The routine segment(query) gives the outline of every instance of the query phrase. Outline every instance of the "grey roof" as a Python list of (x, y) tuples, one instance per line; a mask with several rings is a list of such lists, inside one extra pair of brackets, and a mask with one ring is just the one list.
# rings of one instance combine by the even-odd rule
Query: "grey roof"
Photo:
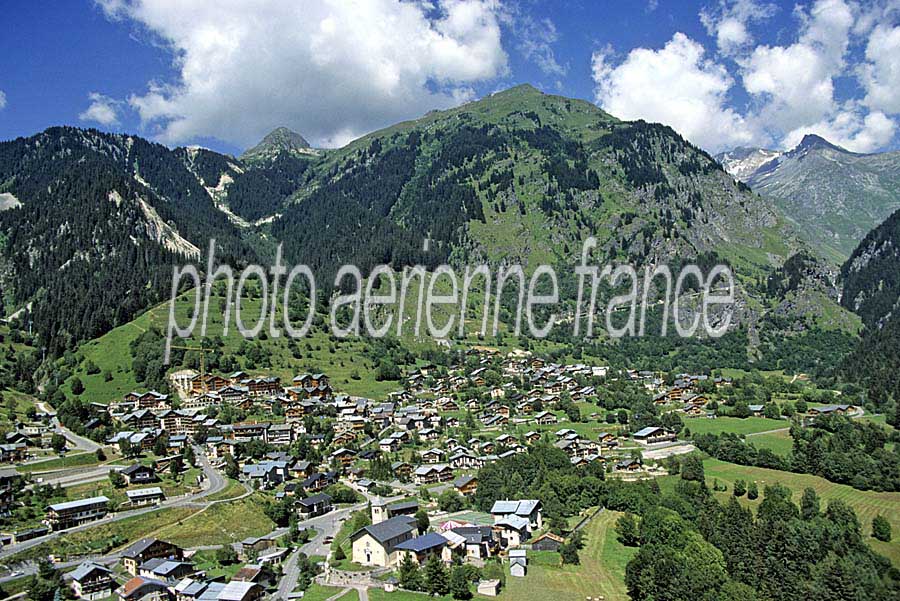
[(91, 505), (99, 503), (108, 503), (109, 499), (105, 496), (99, 496), (78, 500), (48, 505), (50, 510), (59, 511), (70, 509), (74, 509), (79, 507)]
[(429, 532), (421, 536), (409, 539), (398, 544), (395, 548), (401, 550), (407, 550), (415, 552), (420, 552), (444, 546), (448, 543), (447, 539), (439, 534), (431, 532)]
[(84, 562), (78, 566), (75, 570), (69, 573), (69, 576), (76, 581), (80, 581), (94, 571), (99, 570), (109, 574), (113, 572), (104, 566), (91, 562)]
[(312, 506), (321, 503), (328, 503), (333, 499), (330, 495), (323, 493), (315, 494), (300, 500), (297, 503), (304, 506)]
[(387, 506), (389, 510), (394, 511), (400, 511), (414, 508), (418, 508), (419, 505), (417, 501), (413, 500), (405, 500), (392, 503)]
[(384, 542), (412, 531), (416, 528), (416, 520), (409, 516), (398, 516), (375, 524), (366, 526), (358, 530), (351, 535), (351, 539), (355, 539), (362, 533), (367, 533), (380, 543)]
[(661, 428), (652, 426), (648, 426), (638, 431), (633, 434), (634, 437), (643, 437), (648, 436), (656, 432), (661, 430)]

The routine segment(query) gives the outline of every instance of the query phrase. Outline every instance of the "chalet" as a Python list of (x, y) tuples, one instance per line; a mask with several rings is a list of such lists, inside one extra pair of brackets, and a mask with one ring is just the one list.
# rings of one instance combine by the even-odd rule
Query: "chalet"
[(182, 401), (181, 405), (183, 409), (205, 409), (212, 406), (220, 406), (223, 402), (222, 397), (216, 392), (209, 392), (190, 397)]
[(311, 461), (301, 460), (298, 459), (288, 466), (288, 473), (290, 478), (305, 478), (312, 474), (313, 467)]
[(634, 433), (632, 436), (635, 441), (647, 444), (651, 444), (676, 440), (676, 436), (675, 433), (660, 427), (648, 426)]
[(194, 574), (195, 570), (191, 563), (178, 560), (172, 560), (161, 558), (154, 558), (145, 562), (138, 567), (138, 576), (145, 578), (156, 579), (165, 582), (170, 585), (173, 585), (184, 578)]
[(379, 441), (379, 448), (381, 452), (386, 453), (390, 453), (394, 452), (398, 450), (400, 446), (400, 442), (395, 438), (388, 437), (383, 439)]
[(376, 524), (387, 520), (401, 516), (413, 517), (419, 508), (418, 502), (413, 499), (402, 500), (391, 503), (387, 503), (377, 498), (371, 505), (371, 515), (372, 523)]
[(282, 388), (280, 378), (276, 377), (261, 377), (259, 378), (249, 378), (240, 381), (240, 385), (246, 388), (249, 396), (259, 397), (260, 396), (275, 396), (282, 393)]
[(603, 448), (613, 447), (618, 446), (618, 441), (617, 437), (613, 434), (606, 432), (601, 432), (598, 436), (598, 441)]
[(268, 443), (268, 431), (271, 423), (265, 422), (263, 423), (240, 423), (232, 425), (232, 432), (235, 439), (247, 441), (252, 440), (261, 440)]
[(250, 395), (250, 391), (248, 387), (233, 383), (218, 390), (215, 394), (217, 394), (221, 402), (233, 405), (238, 405), (247, 400)]
[(275, 445), (289, 445), (294, 439), (294, 432), (293, 427), (289, 424), (274, 424), (267, 430), (268, 443)]
[(17, 442), (19, 443), (4, 444), (0, 444), (0, 462), (20, 462), (25, 460), (27, 456), (27, 445), (23, 442)]
[(509, 515), (495, 521), (493, 528), (502, 544), (506, 548), (516, 547), (527, 541), (530, 536), (529, 522), (527, 518), (513, 515)]
[(748, 405), (748, 410), (752, 416), (759, 417), (763, 415), (765, 408), (765, 406), (761, 404), (754, 404), (752, 405)]
[(453, 479), (453, 470), (449, 465), (443, 464), (420, 466), (413, 473), (413, 478), (415, 483), (420, 485), (425, 484), (429, 484), (447, 481)]
[(416, 520), (408, 516), (399, 516), (378, 523), (363, 527), (350, 535), (352, 547), (352, 561), (358, 564), (369, 566), (391, 567), (397, 565), (400, 557), (397, 546), (413, 537), (416, 530)]
[(473, 475), (464, 475), (453, 481), (453, 486), (462, 496), (473, 496), (477, 489), (477, 477)]
[(223, 586), (215, 597), (217, 601), (254, 601), (261, 599), (265, 596), (265, 589), (259, 583), (253, 582), (247, 582), (236, 580), (232, 580)]
[(267, 535), (263, 537), (247, 537), (236, 545), (239, 559), (242, 561), (248, 561), (251, 557), (256, 556), (274, 547), (275, 547), (275, 540)]
[(159, 580), (146, 578), (139, 576), (135, 576), (129, 580), (115, 591), (119, 601), (168, 601), (171, 596), (167, 583)]
[(432, 448), (422, 452), (421, 456), (423, 462), (429, 464), (433, 464), (440, 463), (444, 458), (445, 454), (443, 450), (435, 448)]
[(509, 418), (506, 416), (498, 413), (490, 416), (483, 420), (484, 425), (487, 427), (495, 427), (506, 426), (509, 422)]
[(128, 490), (125, 493), (127, 497), (129, 504), (134, 507), (158, 504), (166, 499), (164, 492), (160, 487), (152, 487), (148, 488)]
[(337, 461), (342, 467), (346, 468), (354, 462), (357, 454), (356, 451), (342, 447), (331, 453), (330, 458), (333, 461)]
[(534, 431), (530, 431), (525, 434), (525, 439), (529, 444), (533, 444), (539, 441), (541, 437), (541, 433)]
[(466, 451), (454, 453), (449, 459), (450, 466), (454, 469), (463, 469), (480, 467), (480, 461), (476, 456)]
[(811, 416), (834, 415), (845, 415), (854, 411), (854, 406), (845, 404), (840, 404), (826, 405), (818, 407), (810, 407), (807, 413)]
[(548, 411), (543, 411), (534, 416), (535, 422), (540, 425), (550, 425), (558, 423), (558, 420), (556, 416)]
[(154, 410), (163, 410), (171, 407), (171, 403), (168, 395), (151, 390), (146, 392), (130, 392), (124, 395), (124, 404), (133, 406), (135, 410), (143, 409)]
[(190, 389), (192, 394), (197, 395), (211, 391), (217, 391), (222, 388), (231, 384), (229, 380), (221, 376), (213, 374), (198, 374), (190, 379)]
[(351, 444), (357, 440), (357, 434), (351, 430), (347, 430), (336, 434), (332, 440), (333, 445), (343, 446)]
[(410, 478), (412, 471), (412, 465), (406, 462), (399, 461), (391, 463), (391, 469), (394, 475), (399, 478)]
[(54, 531), (62, 530), (100, 519), (107, 514), (109, 499), (103, 495), (79, 500), (53, 504), (47, 507), (45, 523)]
[(631, 472), (640, 471), (642, 467), (642, 462), (638, 459), (628, 459), (619, 461), (615, 465), (615, 471), (624, 471)]
[(301, 485), (304, 490), (315, 492), (321, 491), (330, 486), (338, 481), (338, 476), (336, 472), (331, 471), (324, 473), (315, 473), (311, 475), (302, 482)]
[(174, 560), (179, 560), (183, 559), (183, 553), (182, 549), (171, 543), (153, 538), (147, 538), (137, 541), (121, 552), (120, 556), (123, 567), (133, 575), (138, 575), (138, 567), (150, 559), (159, 558)]
[(306, 519), (329, 513), (332, 509), (332, 499), (330, 495), (319, 493), (300, 500), (295, 503), (298, 514), (302, 519)]
[(523, 518), (527, 521), (528, 527), (528, 532), (542, 529), (541, 502), (538, 500), (499, 500), (494, 503), (490, 512), (494, 518), (495, 523), (506, 518), (513, 517)]
[(440, 437), (440, 432), (433, 428), (425, 428), (419, 432), (419, 437), (424, 440), (435, 440)]
[(113, 572), (104, 566), (91, 562), (83, 562), (75, 570), (67, 574), (65, 578), (75, 593), (76, 597), (93, 601), (109, 597), (116, 585)]
[(465, 525), (455, 527), (443, 534), (453, 546), (463, 552), (465, 557), (482, 560), (494, 555), (498, 550), (498, 540), (494, 535), (494, 529), (490, 526)]
[(140, 409), (124, 415), (118, 420), (125, 426), (134, 430), (142, 430), (148, 428), (156, 428), (158, 421), (157, 416), (149, 409)]

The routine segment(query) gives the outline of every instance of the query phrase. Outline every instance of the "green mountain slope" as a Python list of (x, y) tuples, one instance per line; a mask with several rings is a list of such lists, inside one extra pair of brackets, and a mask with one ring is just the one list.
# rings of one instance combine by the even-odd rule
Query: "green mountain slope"
[(870, 397), (877, 403), (884, 406), (892, 399), (896, 402), (900, 399), (900, 380), (896, 377), (900, 368), (900, 211), (896, 211), (882, 224), (869, 233), (842, 268), (842, 304), (860, 314), (867, 328), (856, 350), (845, 360), (842, 371), (848, 379), (862, 383), (867, 387)]

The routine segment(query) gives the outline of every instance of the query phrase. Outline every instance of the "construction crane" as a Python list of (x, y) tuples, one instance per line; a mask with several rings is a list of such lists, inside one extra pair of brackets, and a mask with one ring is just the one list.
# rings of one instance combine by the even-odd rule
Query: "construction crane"
[(202, 391), (204, 394), (208, 392), (208, 386), (206, 378), (205, 361), (205, 353), (211, 349), (206, 348), (202, 346), (197, 347), (187, 346), (180, 346), (172, 345), (171, 348), (183, 350), (198, 351), (200, 352), (200, 375)]

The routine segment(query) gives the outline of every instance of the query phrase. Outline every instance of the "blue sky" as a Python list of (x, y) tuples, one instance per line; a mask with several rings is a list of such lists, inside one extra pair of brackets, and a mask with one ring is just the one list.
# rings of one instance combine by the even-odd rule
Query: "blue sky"
[(321, 146), (337, 146), (369, 131), (527, 81), (546, 91), (592, 100), (616, 116), (665, 122), (712, 152), (744, 144), (784, 148), (794, 145), (804, 133), (814, 132), (854, 150), (866, 152), (900, 147), (900, 2), (893, 0), (859, 3), (848, 0), (818, 0), (796, 3), (758, 0), (569, 2), (474, 0), (436, 0), (430, 3), (371, 0), (353, 5), (346, 0), (174, 2), (159, 0), (56, 1), (5, 2), (0, 74), (0, 140), (34, 133), (52, 125), (66, 124), (137, 133), (170, 145), (199, 144), (235, 154), (276, 126), (287, 125)]

